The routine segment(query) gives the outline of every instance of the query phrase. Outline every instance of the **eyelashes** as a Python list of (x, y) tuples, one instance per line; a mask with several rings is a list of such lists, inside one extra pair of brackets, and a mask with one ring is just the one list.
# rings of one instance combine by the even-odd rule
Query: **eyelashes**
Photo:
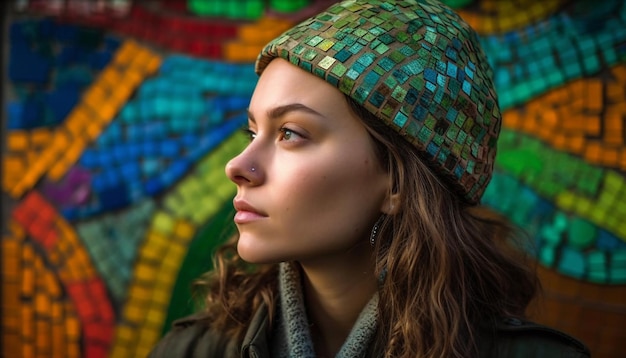
[[(297, 131), (286, 127), (281, 127), (278, 131), (278, 141), (295, 141), (305, 139), (304, 135)], [(248, 126), (241, 128), (241, 131), (248, 139), (251, 143), (257, 137), (257, 133), (252, 129)]]
[(251, 142), (255, 139), (257, 135), (249, 126), (244, 126), (246, 127), (241, 128), (241, 131), (246, 137)]
[(284, 127), (283, 127), (279, 130), (282, 134), (281, 140), (288, 141), (293, 141), (305, 138), (300, 133), (291, 129)]

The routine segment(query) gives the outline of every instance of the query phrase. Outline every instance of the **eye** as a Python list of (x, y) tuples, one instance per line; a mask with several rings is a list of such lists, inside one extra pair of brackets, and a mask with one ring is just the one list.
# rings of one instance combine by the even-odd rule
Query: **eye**
[(257, 134), (249, 127), (245, 127), (241, 129), (244, 134), (248, 139), (251, 142), (256, 138)]
[(280, 129), (281, 135), (279, 139), (279, 140), (284, 141), (292, 141), (300, 139), (304, 138), (303, 137), (303, 136), (297, 132), (288, 128), (284, 127)]

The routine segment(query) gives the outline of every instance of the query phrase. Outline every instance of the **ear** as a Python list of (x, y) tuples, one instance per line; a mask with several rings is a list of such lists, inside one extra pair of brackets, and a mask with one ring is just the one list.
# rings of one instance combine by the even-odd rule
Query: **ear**
[(381, 212), (388, 215), (392, 215), (396, 214), (399, 210), (400, 206), (400, 195), (399, 193), (395, 193), (389, 192), (382, 204), (381, 208)]

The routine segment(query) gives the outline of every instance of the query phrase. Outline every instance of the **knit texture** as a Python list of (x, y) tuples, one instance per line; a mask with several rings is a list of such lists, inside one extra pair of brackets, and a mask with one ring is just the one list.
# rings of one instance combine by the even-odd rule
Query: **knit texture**
[[(304, 358), (312, 358), (316, 357), (304, 303), (300, 272), (292, 263), (281, 263), (279, 275), (280, 307), (273, 334), (272, 345), (272, 357), (289, 358), (293, 357)], [(375, 294), (366, 305), (359, 316), (346, 340), (337, 354), (335, 358), (352, 358), (365, 356), (370, 342), (376, 330), (378, 318), (377, 308), (378, 304), (378, 294)]]

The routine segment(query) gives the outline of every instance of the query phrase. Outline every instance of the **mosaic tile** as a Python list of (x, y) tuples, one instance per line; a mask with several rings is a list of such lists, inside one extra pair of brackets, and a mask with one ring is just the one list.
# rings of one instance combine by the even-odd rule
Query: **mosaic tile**
[[(439, 161), (452, 163), (442, 167), (453, 183), (469, 202), (477, 202), (490, 175), (481, 168), (491, 168), (495, 155), (495, 141), (491, 140), (499, 127), (500, 115), (491, 77), (492, 72), (482, 51), (467, 53), (477, 45), (472, 31), (455, 13), (438, 3), (426, 1), (415, 3), (375, 3), (357, 4), (350, 2), (340, 2), (314, 17), (295, 26), (264, 47), (256, 63), (256, 72), (260, 74), (272, 59), (279, 57), (289, 61), (306, 71), (325, 79), (373, 114), (383, 118), (401, 119), (397, 115), (399, 108), (392, 110), (383, 106), (384, 101), (373, 87), (381, 82), (389, 82), (378, 73), (378, 68), (387, 67), (389, 73), (382, 76), (391, 77), (407, 92), (412, 89), (418, 92), (420, 97), (431, 96), (434, 100), (429, 102), (429, 111), (434, 114), (452, 107), (460, 111), (467, 111), (478, 118), (474, 125), (482, 130), (474, 144), (482, 148), (470, 150), (471, 143), (457, 143), (468, 148), (466, 157), (458, 157), (447, 149), (456, 143), (448, 137), (446, 143), (430, 143), (421, 137), (408, 137), (408, 133), (415, 133), (423, 125), (420, 118), (410, 117), (403, 123), (390, 120), (388, 124), (426, 154), (435, 163)], [(447, 71), (448, 67), (462, 70), (465, 84), (462, 91), (454, 91), (455, 97), (450, 96), (449, 82), (458, 80), (456, 70)], [(367, 20), (374, 12), (393, 18), (393, 26), (375, 25)], [(378, 40), (390, 48), (387, 56), (375, 56), (370, 50), (372, 40)], [(318, 47), (324, 40), (341, 42), (346, 46), (340, 49)], [(341, 65), (342, 76), (325, 63), (328, 56), (336, 59), (335, 66)], [(415, 55), (417, 49), (428, 49), (420, 54), (423, 62), (408, 61), (407, 57)], [(474, 166), (472, 171), (450, 169), (456, 166), (465, 169), (471, 161), (486, 164)], [(442, 58), (444, 51), (457, 53), (456, 59)], [(427, 81), (418, 87), (410, 86), (414, 81), (423, 78)], [(418, 105), (405, 103), (412, 113), (419, 109)], [(438, 22), (433, 21), (428, 12), (432, 13)], [(410, 125), (414, 128), (409, 132), (404, 128)], [(444, 137), (434, 135), (433, 140)], [(450, 34), (454, 35), (455, 41), (449, 38)], [(445, 116), (436, 115), (432, 118), (441, 118)], [(482, 142), (483, 135), (489, 138)], [(324, 61), (323, 66), (319, 66), (320, 61)]]
[(568, 2), (565, 0), (553, 0), (538, 2), (530, 0), (524, 0), (516, 2), (504, 2), (496, 0), (488, 0), (476, 1), (477, 6), (473, 7), (463, 8), (463, 6), (471, 2), (467, 0), (447, 0), (443, 2), (457, 9), (463, 19), (469, 23), (476, 31), (482, 35), (487, 35), (495, 33), (504, 33), (515, 30), (544, 19), (556, 14)]
[[(12, 108), (9, 112), (8, 129), (31, 129), (44, 126), (53, 126), (62, 122), (79, 99), (79, 93), (93, 81), (94, 73), (102, 69), (110, 60), (114, 51), (119, 47), (119, 42), (97, 30), (69, 25), (62, 25), (50, 19), (43, 20), (23, 20), (12, 23), (10, 29), (10, 53), (8, 74), (19, 100), (9, 103)], [(74, 35), (69, 38), (60, 35), (64, 32), (70, 32)], [(90, 38), (90, 41), (76, 42), (75, 38)], [(54, 78), (53, 87), (48, 86), (51, 78)]]
[[(481, 36), (481, 43), (493, 68), (496, 87), (498, 91), (500, 105), (503, 111), (562, 85), (569, 80), (577, 79), (584, 75), (596, 75), (600, 69), (599, 65), (612, 66), (623, 61), (626, 51), (621, 45), (626, 39), (626, 4), (616, 0), (603, 2), (601, 10), (588, 12), (560, 12), (558, 16), (552, 17), (533, 25), (526, 26), (522, 30), (500, 35)], [(604, 23), (592, 31), (587, 31), (587, 23)], [(596, 44), (601, 41), (603, 45), (602, 50)], [(606, 17), (611, 17), (611, 21), (605, 21)], [(611, 14), (622, 14), (619, 16), (611, 16)]]
[(2, 245), (3, 264), (2, 277), (2, 292), (3, 342), (23, 342), (21, 346), (17, 344), (4, 344), (2, 348), (2, 356), (73, 357), (81, 357), (81, 338), (76, 327), (80, 327), (74, 306), (69, 300), (52, 268), (45, 263), (45, 257), (41, 256), (32, 241), (26, 239), (25, 232), (17, 223), (13, 221), (9, 223), (11, 232), (3, 236)]
[[(58, 215), (52, 206), (36, 192), (31, 192), (15, 210), (13, 216), (20, 225), (26, 228), (26, 232), (40, 245), (45, 249), (47, 260), (55, 269), (59, 276), (61, 282), (71, 301), (82, 324), (81, 334), (84, 342), (83, 354), (92, 354), (96, 357), (102, 357), (106, 355), (103, 345), (110, 344), (115, 317), (114, 312), (107, 297), (105, 285), (94, 270), (89, 255), (84, 249), (72, 227)], [(86, 328), (96, 323), (99, 331), (94, 335), (88, 336), (92, 332)]]
[[(169, 327), (170, 321), (192, 311), (187, 284), (207, 268), (207, 253), (229, 218), (234, 186), (223, 178), (223, 162), (245, 144), (229, 137), (257, 82), (251, 64), (263, 44), (306, 16), (319, 12), (334, 1), (269, 1), (263, 14), (242, 22), (195, 17), (187, 10), (190, 2), (162, 1), (148, 9), (143, 3), (124, 1), (99, 1), (99, 6), (65, 7), (65, 1), (53, 13), (52, 2), (20, 1), (25, 20), (10, 22), (7, 74), (13, 96), (7, 103), (2, 189), (7, 193), (17, 186), (14, 218), (2, 232), (2, 339), (1, 356), (57, 357), (142, 356)], [(505, 121), (496, 173), (484, 197), (485, 203), (510, 217), (533, 237), (543, 279), (550, 298), (581, 291), (566, 304), (552, 303), (542, 321), (549, 315), (588, 342), (603, 342), (591, 351), (621, 352), (623, 320), (615, 312), (601, 315), (597, 307), (621, 307), (623, 296), (618, 289), (626, 282), (626, 246), (623, 233), (625, 164), (623, 116), (626, 77), (624, 48), (626, 8), (622, 2), (519, 1), (515, 3), (487, 0), (445, 0), (478, 30), (494, 71)], [(327, 80), (336, 85), (351, 70), (356, 79), (380, 75), (395, 100), (421, 104), (415, 115), (425, 123), (421, 128), (409, 123), (410, 112), (391, 102), (381, 102), (381, 88), (367, 88), (359, 94), (411, 135), (434, 139), (433, 153), (440, 160), (448, 151), (467, 160), (475, 148), (441, 147), (446, 138), (464, 142), (474, 135), (472, 116), (432, 110), (428, 103), (450, 103), (437, 88), (446, 85), (453, 98), (461, 93), (476, 97), (477, 91), (466, 81), (475, 71), (452, 66), (445, 59), (458, 60), (459, 50), (428, 34), (428, 48), (413, 49), (421, 59), (431, 51), (434, 60), (413, 62), (402, 71), (416, 74), (431, 68), (436, 75), (409, 85), (432, 90), (421, 98), (400, 86), (406, 74), (386, 75), (410, 51), (407, 47), (396, 53), (389, 47), (394, 38), (379, 35), (399, 25), (385, 16), (364, 13), (372, 28), (352, 30), (345, 21), (333, 24), (334, 37), (314, 45), (322, 53), (306, 63), (314, 74), (329, 73)], [(124, 43), (134, 38), (156, 47), (163, 58), (158, 70), (143, 74), (123, 70), (148, 60), (147, 52), (122, 53)], [(358, 49), (368, 49), (382, 59), (369, 73), (350, 64)], [(445, 115), (450, 133), (443, 133), (428, 117)], [(425, 24), (442, 36), (447, 33), (431, 18)], [(298, 12), (280, 13), (280, 6), (304, 6)], [(171, 245), (173, 256), (162, 263), (158, 258)], [(110, 118), (110, 122), (89, 121), (94, 107), (98, 118)], [(311, 22), (311, 29), (324, 30), (323, 22)], [(252, 12), (232, 12), (231, 17), (252, 16)], [(354, 81), (341, 84), (346, 91), (356, 88)], [(399, 40), (408, 41), (410, 33), (398, 33)], [(230, 118), (234, 127), (220, 131)], [(593, 308), (570, 302), (593, 302)], [(106, 70), (116, 60), (117, 71)], [(476, 164), (468, 161), (467, 170), (472, 171)], [(217, 150), (224, 157), (206, 155)], [(585, 317), (583, 326), (575, 318)]]
[[(220, 210), (224, 202), (230, 201), (235, 193), (235, 188), (222, 171), (215, 168), (223, 168), (228, 160), (243, 148), (245, 138), (237, 133), (229, 137), (218, 147), (203, 158), (194, 170), (163, 198), (164, 210), (156, 212), (137, 255), (137, 262), (128, 290), (139, 294), (129, 295), (123, 312), (124, 322), (117, 326), (112, 351), (113, 356), (124, 354), (134, 356), (145, 356), (160, 337), (166, 314), (147, 314), (151, 312), (166, 312), (178, 272), (188, 251), (190, 242), (200, 225), (204, 224)], [(142, 324), (149, 316), (151, 321), (150, 325)]]
[[(580, 159), (564, 153), (556, 151), (547, 147), (539, 141), (520, 135), (509, 135), (505, 132), (501, 138), (500, 145), (500, 152), (497, 163), (498, 167), (517, 176), (547, 198), (551, 199), (560, 207), (565, 210), (571, 210), (603, 227), (612, 231), (626, 241), (626, 232), (621, 224), (619, 219), (626, 209), (621, 202), (626, 194), (626, 179), (620, 174), (587, 164)], [(605, 215), (596, 216), (591, 213), (598, 210)], [(547, 184), (545, 177), (552, 178)], [(569, 173), (564, 175), (559, 173)]]
[[(238, 136), (233, 136), (218, 147), (221, 155), (216, 155), (198, 164), (197, 170), (200, 175), (198, 177), (192, 176), (181, 183), (164, 202), (167, 209), (174, 213), (178, 217), (184, 217), (199, 225), (203, 223), (209, 218), (211, 214), (221, 207), (222, 203), (234, 194), (234, 188), (226, 178), (224, 173), (216, 168), (222, 168), (227, 161), (238, 153), (243, 147), (243, 140)], [(210, 192), (214, 193), (215, 197), (211, 198), (207, 198)], [(197, 205), (201, 201), (203, 205)]]
[[(113, 61), (100, 77), (99, 82), (95, 82), (84, 94), (82, 103), (77, 105), (61, 126), (57, 127), (49, 144), (43, 149), (41, 154), (24, 174), (22, 178), (8, 191), (12, 196), (18, 197), (33, 186), (42, 175), (47, 174), (50, 179), (57, 180), (61, 178), (74, 163), (83, 151), (87, 141), (80, 136), (72, 138), (72, 143), (67, 133), (76, 132), (72, 128), (84, 127), (95, 120), (102, 128), (112, 119), (117, 107), (121, 106), (124, 98), (119, 96), (109, 97), (103, 95), (103, 88), (108, 88), (106, 84), (109, 76), (121, 76), (119, 71), (124, 74), (125, 81), (132, 87), (136, 86), (139, 78), (156, 69), (159, 59), (146, 50), (131, 42), (127, 42), (117, 51)], [(129, 56), (138, 56), (144, 58), (143, 62), (138, 62)]]
[(212, 17), (219, 17), (235, 19), (254, 19), (258, 18), (262, 15), (265, 5), (263, 1), (257, 0), (233, 1), (235, 0), (221, 1), (208, 1), (190, 0), (188, 3), (188, 10), (197, 15)]
[[(508, 140), (518, 141), (510, 147), (507, 143), (504, 148), (519, 148), (513, 151), (500, 152), (500, 164), (554, 203), (563, 211), (584, 217), (584, 221), (572, 221), (572, 227), (576, 227), (575, 222), (585, 222), (586, 230), (576, 230), (577, 235), (568, 235), (571, 246), (567, 255), (568, 261), (554, 266), (554, 259), (560, 254), (553, 249), (543, 250), (539, 256), (543, 263), (575, 277), (596, 282), (619, 284), (624, 281), (616, 260), (612, 260), (612, 254), (620, 255), (626, 236), (623, 222), (626, 212), (623, 203), (625, 179), (623, 175), (624, 153), (623, 123), (621, 119), (623, 110), (626, 69), (622, 63), (606, 69), (609, 77), (589, 77), (573, 81), (537, 99), (528, 101), (525, 107), (504, 112), (503, 121), (505, 129), (502, 136), (505, 144)], [(519, 133), (526, 133), (541, 139), (541, 141), (524, 139)], [(580, 237), (587, 229), (605, 233)], [(519, 165), (528, 160), (533, 160), (535, 164)], [(589, 251), (589, 247), (602, 250), (601, 252)], [(556, 233), (555, 238), (563, 238)], [(581, 267), (574, 267), (577, 262)]]
[(76, 228), (81, 240), (89, 252), (96, 268), (105, 281), (110, 292), (113, 297), (113, 302), (117, 307), (121, 306), (126, 296), (126, 288), (131, 276), (131, 269), (139, 246), (145, 236), (155, 205), (151, 200), (143, 200), (123, 211), (104, 215), (97, 218), (76, 223)]
[[(245, 113), (251, 92), (257, 79), (249, 65), (233, 65), (216, 62), (201, 61), (183, 56), (173, 56), (165, 59), (158, 76), (145, 81), (139, 88), (135, 97), (124, 106), (115, 120), (81, 156), (77, 164), (91, 173), (92, 194), (85, 204), (63, 209), (63, 215), (68, 218), (87, 218), (112, 209), (124, 207), (143, 198), (157, 195), (170, 187), (190, 170), (192, 164), (218, 145), (222, 139), (239, 128), (247, 119)], [(231, 86), (223, 80), (226, 73), (229, 77)], [(170, 90), (169, 84), (174, 84)]]
[(184, 260), (178, 272), (172, 292), (172, 296), (170, 300), (167, 313), (167, 317), (160, 317), (160, 321), (155, 321), (155, 324), (163, 324), (163, 334), (167, 332), (173, 321), (178, 318), (191, 314), (198, 308), (198, 302), (190, 301), (188, 289), (194, 281), (204, 273), (210, 270), (212, 261), (209, 256), (212, 251), (222, 242), (235, 233), (236, 229), (232, 223), (232, 215), (234, 210), (231, 201), (227, 200), (215, 215), (198, 229), (190, 244)]
[(591, 163), (621, 170), (626, 170), (624, 143), (623, 119), (625, 98), (623, 94), (626, 87), (626, 66), (622, 64), (610, 68), (611, 80), (603, 81), (598, 78), (589, 78), (573, 81), (543, 97), (529, 101), (525, 107), (505, 112), (503, 116), (503, 125), (507, 128), (534, 135), (551, 144), (554, 148), (581, 156)]
[[(275, 1), (269, 4), (257, 0), (235, 1), (191, 1), (187, 2), (187, 7), (178, 11), (171, 11), (166, 7), (173, 2), (162, 2), (146, 5), (139, 2), (133, 5), (133, 11), (123, 17), (110, 17), (105, 19), (97, 14), (73, 14), (71, 9), (66, 9), (66, 19), (76, 23), (94, 25), (159, 45), (177, 52), (189, 53), (199, 57), (215, 59), (222, 58), (235, 62), (253, 61), (264, 44), (288, 28), (292, 22), (289, 15), (308, 5), (302, 1)], [(233, 20), (257, 20), (255, 24), (250, 25), (226, 21), (198, 21), (188, 16), (189, 13), (199, 16), (216, 16), (221, 13), (223, 18)], [(323, 6), (323, 2), (319, 1), (314, 7)], [(166, 32), (160, 31), (163, 27), (171, 30)], [(270, 12), (273, 16), (266, 16), (266, 12)]]
[[(534, 246), (532, 250), (537, 252), (537, 257), (543, 265), (554, 268), (564, 274), (595, 283), (619, 285), (626, 283), (622, 258), (626, 253), (626, 241), (623, 236), (607, 230), (604, 224), (590, 221), (580, 214), (554, 204), (530, 187), (520, 182), (514, 177), (497, 170), (485, 194), (484, 200), (485, 204), (505, 214), (529, 233), (534, 233)], [(510, 192), (518, 193), (515, 197), (501, 194)], [(623, 218), (625, 213), (616, 213), (614, 217)]]

